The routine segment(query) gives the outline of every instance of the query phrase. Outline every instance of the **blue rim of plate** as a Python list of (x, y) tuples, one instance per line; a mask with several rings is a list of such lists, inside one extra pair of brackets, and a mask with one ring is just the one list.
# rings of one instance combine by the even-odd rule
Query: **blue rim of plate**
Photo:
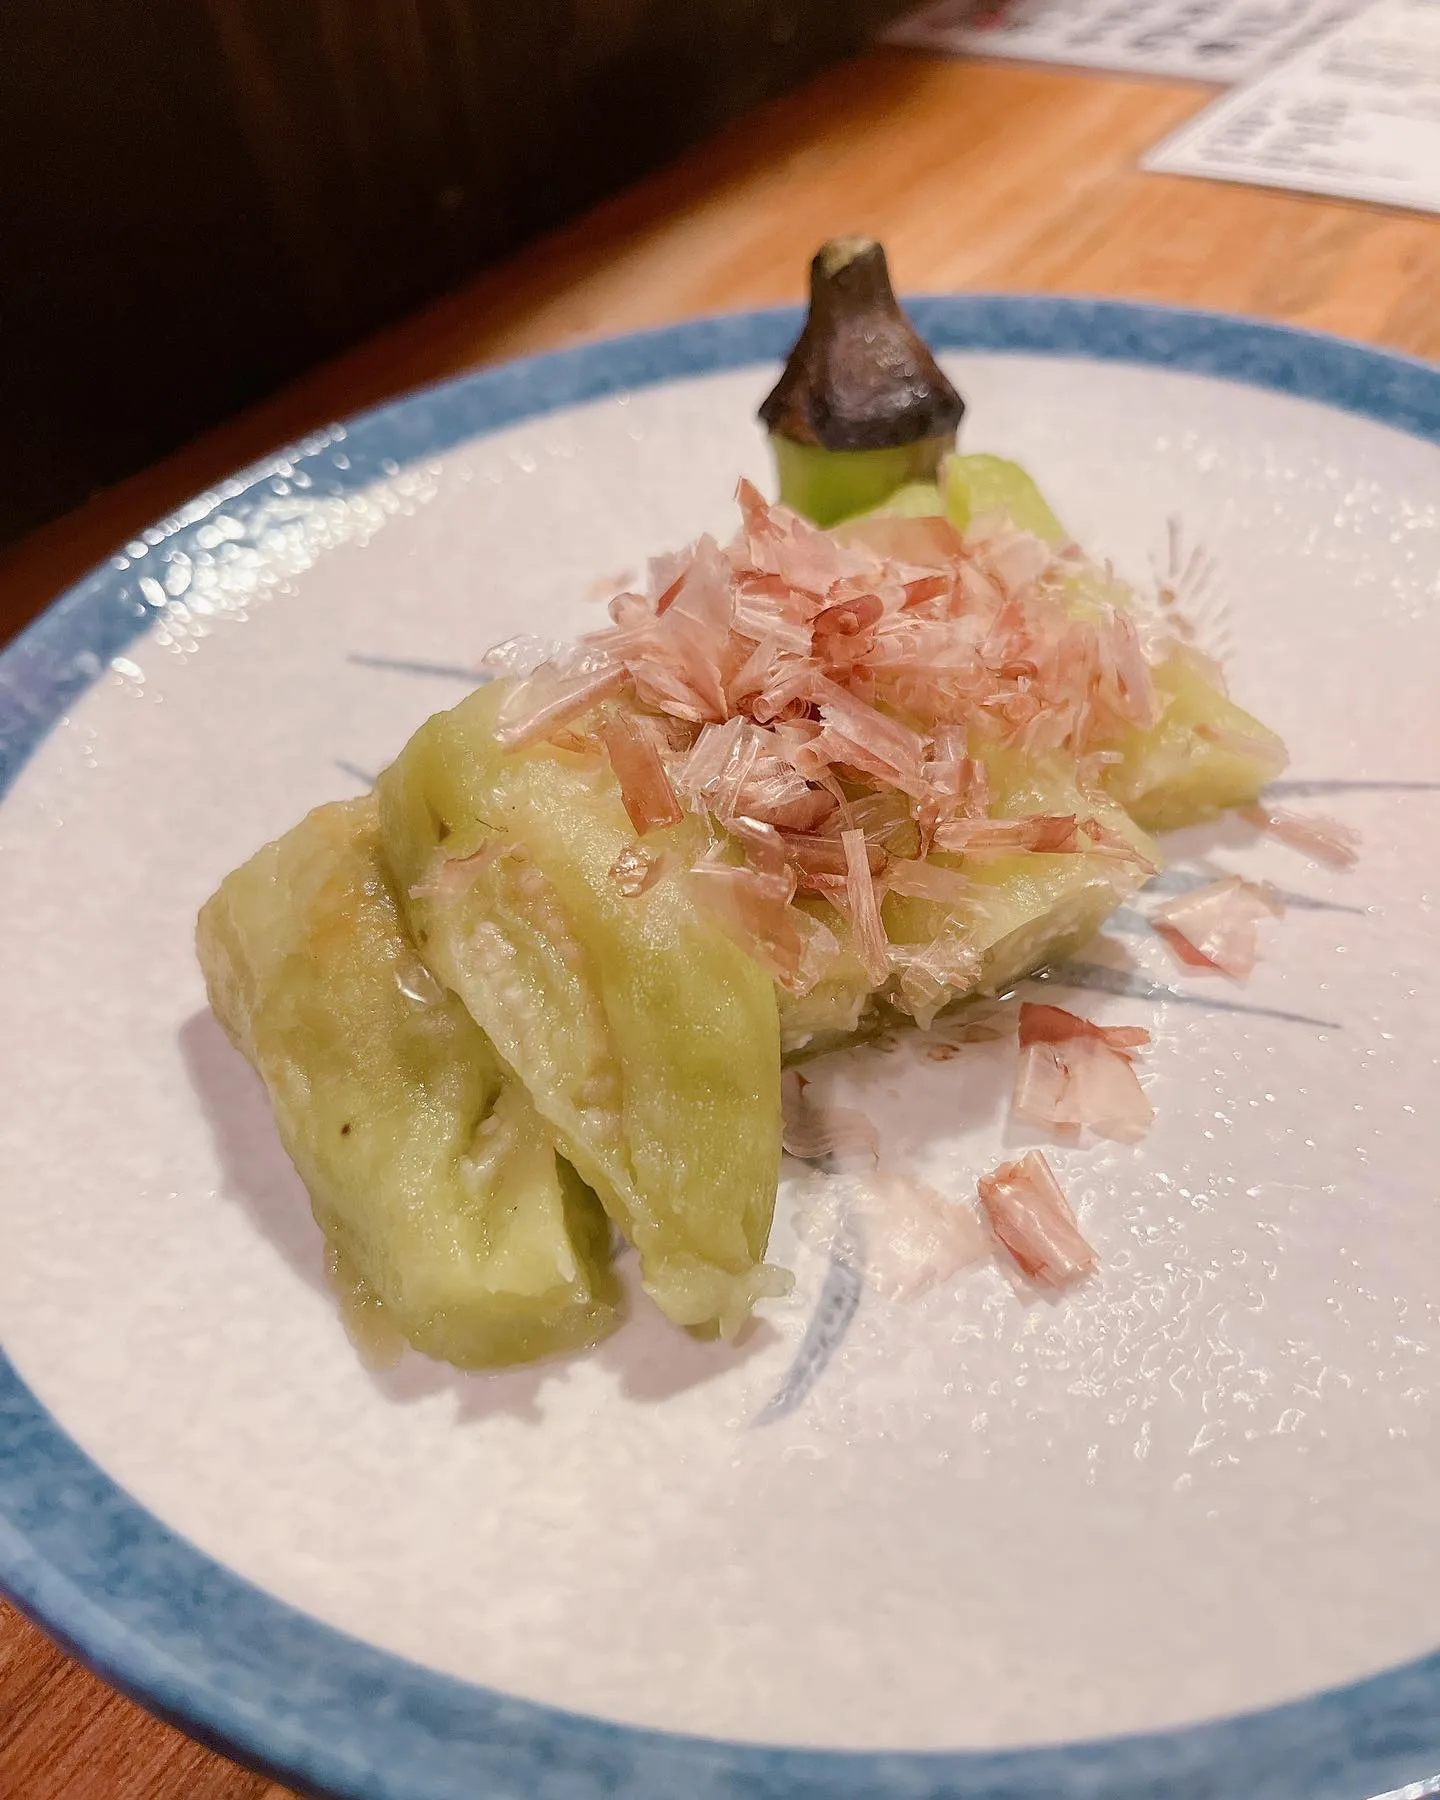
[[(147, 1512), (91, 1461), (27, 1387), (0, 1348), (0, 1588), (106, 1679), (195, 1736), (299, 1788), (353, 1800), (1028, 1800), (1364, 1800), (1440, 1770), (1440, 1651), (1370, 1679), (1264, 1711), (1163, 1732), (1013, 1751), (897, 1753), (822, 1751), (703, 1740), (616, 1725), (475, 1687), (374, 1648), (307, 1617), (226, 1570)], [(641, 387), (779, 359), (795, 338), (800, 314), (787, 308), (707, 319), (533, 357), (427, 389), (361, 416), (335, 432), (287, 450), (193, 501), (68, 591), (0, 656), (0, 797), (66, 709), (155, 618), (139, 580), (144, 568), (190, 546), (213, 514), (245, 515), (299, 472), (315, 497), (351, 492), (468, 439), (555, 410)], [(1353, 343), (1222, 315), (1122, 303), (1042, 297), (925, 297), (909, 303), (917, 328), (939, 350), (1079, 357), (1201, 375), (1308, 399), (1440, 444), (1440, 368)]]

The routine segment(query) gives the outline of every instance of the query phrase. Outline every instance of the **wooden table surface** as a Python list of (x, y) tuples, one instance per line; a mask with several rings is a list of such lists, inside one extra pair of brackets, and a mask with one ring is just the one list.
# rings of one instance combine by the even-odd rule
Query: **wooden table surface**
[[(824, 237), (850, 230), (883, 238), (900, 286), (910, 290), (1034, 290), (1141, 297), (1236, 311), (1350, 335), (1440, 359), (1440, 219), (1139, 172), (1143, 150), (1206, 103), (1208, 91), (1192, 86), (875, 51), (837, 69), (740, 124), (673, 167), (175, 455), (0, 554), (0, 637), (8, 636), (76, 577), (177, 502), (282, 443), (409, 387), (508, 356), (686, 316), (801, 297), (807, 254)], [(0, 1604), (0, 1796), (13, 1800), (285, 1800), (285, 1790), (208, 1753), (114, 1694)]]

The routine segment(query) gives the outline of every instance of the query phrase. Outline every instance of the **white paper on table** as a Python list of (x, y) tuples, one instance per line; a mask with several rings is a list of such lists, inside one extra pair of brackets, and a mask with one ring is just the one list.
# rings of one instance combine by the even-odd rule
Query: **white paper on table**
[(1223, 98), (1149, 154), (1142, 165), (1154, 171), (1206, 177), (1440, 212), (1440, 0), (1379, 0), (1252, 84)]
[(1275, 59), (1355, 11), (1360, 0), (1011, 0), (994, 20), (978, 24), (975, 0), (944, 0), (902, 20), (882, 41), (907, 47), (1065, 64), (1114, 71), (1227, 84), (1249, 79)]

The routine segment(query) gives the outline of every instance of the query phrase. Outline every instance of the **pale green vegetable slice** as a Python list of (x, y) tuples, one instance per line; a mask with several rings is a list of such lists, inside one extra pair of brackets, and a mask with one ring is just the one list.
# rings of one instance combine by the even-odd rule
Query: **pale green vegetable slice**
[(948, 456), (941, 468), (940, 486), (950, 520), (962, 533), (975, 521), (992, 514), (1007, 515), (1014, 524), (1058, 547), (1068, 541), (1068, 535), (1031, 477), (1018, 463), (984, 453)]
[[(909, 1014), (927, 1024), (934, 1014), (965, 1000), (1004, 993), (1036, 969), (1071, 956), (1095, 935), (1115, 908), (1135, 892), (1164, 861), (1159, 848), (1113, 799), (1080, 790), (1062, 763), (1027, 757), (1011, 750), (993, 750), (986, 755), (994, 818), (1067, 817), (1103, 826), (1107, 847), (1094, 850), (969, 854), (931, 850), (930, 865), (960, 872), (970, 885), (970, 896), (958, 905), (888, 893), (881, 904), (886, 934), (896, 953), (897, 974), (876, 993), (856, 956), (848, 947), (813, 990), (800, 998), (780, 995), (781, 1037), (788, 1062), (800, 1061), (867, 1038)], [(944, 985), (923, 978), (908, 990), (904, 976), (908, 955), (938, 944), (954, 950), (937, 958), (948, 977)], [(825, 901), (806, 901), (844, 941), (849, 931), (845, 922)]]
[(1121, 760), (1103, 772), (1104, 787), (1146, 831), (1166, 831), (1200, 823), (1227, 810), (1256, 803), (1265, 784), (1284, 770), (1288, 759), (1283, 740), (1231, 700), (1182, 652), (1161, 663), (1153, 673), (1163, 710), (1157, 723), (1147, 731), (1130, 730), (1117, 744)]
[[(1262, 787), (1286, 766), (1286, 751), (1279, 737), (1231, 700), (1197, 661), (1181, 651), (1155, 668), (1155, 681), (1163, 708), (1162, 717), (1150, 730), (1129, 730), (1115, 743), (1121, 759), (1103, 774), (1105, 788), (1147, 832), (1191, 826), (1257, 800)], [(1070, 539), (1027, 471), (1016, 464), (987, 455), (947, 457), (940, 476), (950, 519), (962, 531), (975, 518), (999, 512), (1058, 547)], [(1077, 591), (1077, 605), (1085, 605), (1084, 591)]]
[(900, 517), (943, 517), (947, 512), (938, 488), (933, 480), (910, 482), (889, 494), (882, 506), (876, 508), (870, 516), (878, 514)]
[(932, 862), (961, 870), (974, 887), (974, 901), (957, 910), (892, 894), (884, 902), (884, 920), (892, 942), (921, 945), (949, 927), (977, 959), (973, 982), (957, 996), (1002, 994), (1035, 969), (1073, 954), (1098, 931), (1110, 914), (1164, 863), (1160, 850), (1117, 804), (1081, 791), (1061, 767), (1002, 750), (987, 757), (994, 818), (1067, 815), (1095, 821), (1137, 853), (1134, 860), (1110, 851), (1038, 852), (977, 856), (932, 852)]
[(649, 853), (666, 858), (665, 873), (643, 893), (626, 896), (610, 871), (634, 838), (611, 772), (587, 757), (545, 746), (505, 754), (492, 736), (507, 684), (494, 683), (423, 726), (379, 783), (383, 833), (415, 937), (434, 973), (459, 995), (527, 1089), (563, 1148), (639, 1251), (644, 1284), (666, 1315), (683, 1326), (736, 1328), (759, 1296), (784, 1290), (789, 1278), (763, 1264), (776, 1191), (780, 1151), (779, 1026), (769, 974), (707, 919), (684, 874), (704, 846), (696, 821), (646, 835)]
[(1070, 957), (1095, 935), (1116, 907), (1137, 891), (1164, 862), (1163, 853), (1118, 805), (1081, 791), (1062, 770), (1001, 753), (988, 759), (995, 817), (1020, 818), (1040, 813), (1069, 814), (1096, 821), (1137, 851), (1133, 861), (1105, 852), (1041, 853), (961, 861), (978, 890), (974, 942), (983, 960), (977, 993), (1002, 993), (1039, 967)]
[[(1154, 669), (1163, 712), (1156, 726), (1126, 731), (1113, 746), (1119, 758), (1101, 774), (1107, 797), (1081, 792), (1065, 772), (1009, 754), (989, 757), (996, 817), (1068, 813), (1097, 820), (1158, 866), (1161, 855), (1146, 833), (1188, 825), (1251, 801), (1285, 762), (1281, 741), (1225, 696), (1195, 658), (1179, 651)], [(932, 862), (962, 869), (974, 885), (974, 899), (959, 915), (935, 904), (891, 894), (883, 904), (887, 933), (900, 946), (925, 944), (945, 930), (976, 957), (971, 994), (1002, 992), (1041, 965), (1062, 959), (1080, 948), (1147, 875), (1143, 862), (1126, 863), (1109, 854), (1032, 852), (965, 858), (932, 852)], [(1002, 516), (1060, 548), (1070, 537), (1027, 472), (1015, 463), (987, 455), (947, 456), (937, 490), (916, 483), (893, 494), (877, 511), (923, 515), (941, 498), (951, 522), (963, 530), (979, 518)], [(863, 1033), (878, 1021), (853, 958), (800, 1002), (781, 1000), (787, 1054), (811, 1054), (834, 1043), (847, 1028)], [(1096, 603), (1079, 580), (1072, 601), (1078, 611)]]
[[(787, 1062), (813, 1057), (861, 1040), (876, 1023), (871, 984), (854, 951), (845, 946), (817, 983), (802, 996), (777, 991), (782, 1047)], [(834, 908), (821, 901), (804, 898), (800, 903), (842, 939), (848, 928)]]
[(619, 1323), (619, 1292), (609, 1266), (609, 1225), (595, 1197), (556, 1152), (552, 1135), (459, 1001), (444, 992), (415, 951), (382, 860), (376, 802), (370, 797), (320, 808), (229, 876), (199, 914), (197, 945), (215, 1015), (266, 1084), (281, 1137), (309, 1192), (316, 1219), (348, 1280), (362, 1285), (405, 1339), (426, 1354), (467, 1367), (509, 1364), (594, 1344)]

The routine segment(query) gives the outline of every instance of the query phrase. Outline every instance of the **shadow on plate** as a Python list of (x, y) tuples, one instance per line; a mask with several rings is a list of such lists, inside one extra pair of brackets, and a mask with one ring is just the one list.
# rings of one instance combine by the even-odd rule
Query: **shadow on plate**
[[(629, 1302), (629, 1317), (617, 1333), (594, 1350), (521, 1368), (490, 1373), (462, 1371), (407, 1349), (391, 1368), (366, 1367), (373, 1385), (388, 1402), (406, 1405), (453, 1393), (457, 1421), (470, 1424), (498, 1414), (537, 1424), (544, 1418), (541, 1394), (548, 1382), (568, 1379), (573, 1364), (592, 1361), (609, 1372), (623, 1398), (641, 1404), (658, 1403), (722, 1377), (778, 1340), (778, 1332), (768, 1322), (754, 1321), (735, 1343), (701, 1342), (668, 1323), (641, 1291), (635, 1254), (627, 1249), (618, 1264)], [(306, 1190), (278, 1139), (264, 1087), (207, 1009), (188, 1019), (177, 1034), (184, 1066), (209, 1126), (220, 1166), (220, 1195), (240, 1206), (293, 1272), (325, 1299), (341, 1329), (340, 1307), (325, 1271), (323, 1238), (313, 1219)]]
[(291, 1269), (312, 1288), (334, 1300), (324, 1267), (324, 1243), (312, 1217), (305, 1188), (278, 1140), (264, 1088), (244, 1058), (233, 1048), (214, 1016), (206, 1009), (187, 1020), (179, 1030), (178, 1043), (186, 1071), (212, 1134), (220, 1170), (221, 1195), (239, 1205)]

